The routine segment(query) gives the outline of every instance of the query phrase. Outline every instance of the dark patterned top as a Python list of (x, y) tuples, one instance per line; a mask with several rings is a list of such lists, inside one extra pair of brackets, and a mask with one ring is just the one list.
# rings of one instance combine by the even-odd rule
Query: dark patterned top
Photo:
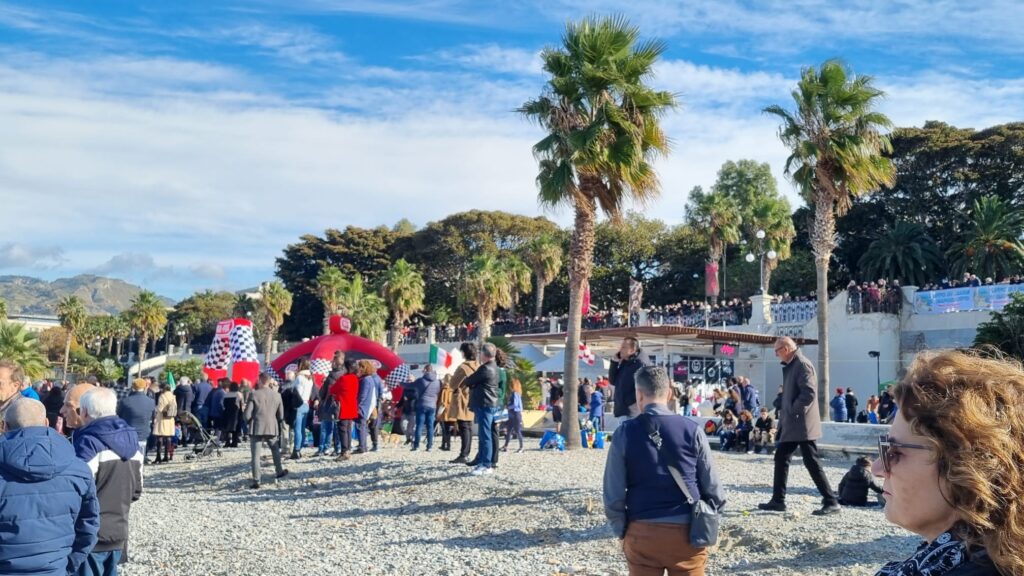
[(945, 532), (931, 543), (925, 542), (921, 544), (913, 556), (903, 561), (887, 563), (875, 576), (941, 576), (987, 574), (998, 574), (985, 555), (977, 555), (973, 558), (968, 552), (965, 545), (949, 532)]

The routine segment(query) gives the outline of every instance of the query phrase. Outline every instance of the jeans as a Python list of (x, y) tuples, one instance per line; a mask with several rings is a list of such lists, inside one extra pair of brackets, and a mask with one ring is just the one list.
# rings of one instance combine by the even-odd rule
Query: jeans
[(510, 440), (514, 434), (517, 436), (520, 450), (523, 448), (522, 413), (517, 411), (509, 410), (509, 418), (506, 424), (506, 436), (504, 444), (504, 448), (508, 446)]
[(378, 445), (378, 434), (379, 426), (377, 418), (360, 418), (359, 439), (360, 443), (359, 452), (365, 452), (369, 450), (372, 443), (372, 449), (376, 449)]
[(436, 408), (425, 407), (416, 409), (416, 418), (415, 431), (413, 439), (413, 448), (418, 450), (421, 434), (425, 427), (426, 437), (426, 447), (429, 451), (432, 447), (434, 436), (434, 421), (436, 412)]
[[(328, 448), (331, 446), (334, 436), (335, 422), (330, 420), (322, 420), (320, 423), (320, 432), (319, 453), (326, 453)], [(334, 451), (338, 451), (336, 447)]]
[(476, 411), (476, 422), (478, 427), (479, 439), (479, 456), (478, 460), (480, 466), (490, 468), (493, 464), (493, 453), (495, 439), (493, 436), (493, 429), (495, 412), (494, 408), (485, 407), (481, 408)]
[(837, 504), (837, 497), (831, 488), (827, 477), (821, 466), (815, 441), (805, 441), (803, 442), (779, 442), (774, 458), (774, 476), (772, 501), (781, 503), (785, 502), (788, 473), (791, 459), (795, 451), (800, 448), (803, 458), (804, 464), (822, 497), (825, 505)]
[(280, 475), (283, 470), (281, 462), (281, 452), (277, 437), (269, 436), (250, 436), (251, 460), (251, 469), (253, 482), (259, 484), (261, 480), (260, 462), (261, 448), (264, 443), (270, 448), (276, 473)]
[(293, 450), (297, 452), (300, 451), (303, 445), (305, 437), (305, 427), (306, 417), (309, 411), (309, 406), (304, 404), (297, 409), (295, 419), (293, 424), (294, 434), (295, 432)]
[(79, 568), (77, 574), (79, 576), (117, 576), (118, 572), (118, 563), (121, 557), (122, 550), (112, 550), (114, 551), (96, 552), (89, 553), (84, 561)]

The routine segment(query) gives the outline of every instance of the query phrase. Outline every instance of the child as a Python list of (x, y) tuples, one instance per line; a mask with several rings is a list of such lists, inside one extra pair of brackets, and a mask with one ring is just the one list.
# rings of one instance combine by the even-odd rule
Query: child
[(879, 494), (879, 503), (881, 503), (882, 488), (877, 485), (870, 471), (873, 462), (867, 457), (862, 456), (857, 459), (855, 463), (842, 479), (839, 485), (839, 503), (844, 506), (875, 506), (877, 503), (869, 503), (867, 497), (869, 489)]
[(588, 389), (590, 399), (589, 406), (589, 417), (594, 426), (594, 430), (598, 431), (602, 430), (602, 426), (604, 405), (604, 397), (602, 393), (595, 390), (594, 386), (590, 386)]
[(731, 411), (727, 410), (723, 412), (723, 419), (718, 431), (720, 442), (720, 450), (725, 451), (731, 447), (736, 437), (736, 421)]
[(753, 416), (749, 410), (743, 410), (739, 416), (739, 422), (736, 428), (737, 437), (736, 446), (738, 451), (744, 451), (748, 453), (752, 453), (751, 444), (751, 433), (753, 429)]
[(775, 436), (774, 420), (771, 416), (767, 407), (761, 407), (759, 416), (754, 425), (753, 437), (754, 445), (754, 451), (759, 454), (764, 450), (769, 454), (773, 451)]

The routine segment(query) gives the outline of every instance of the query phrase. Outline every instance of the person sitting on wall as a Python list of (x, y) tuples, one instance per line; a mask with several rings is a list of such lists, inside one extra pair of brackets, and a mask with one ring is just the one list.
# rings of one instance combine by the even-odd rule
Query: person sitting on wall
[(737, 436), (737, 422), (731, 411), (727, 410), (723, 414), (722, 421), (718, 428), (718, 434), (720, 442), (719, 450), (725, 451), (731, 448)]
[(752, 436), (754, 448), (754, 452), (760, 454), (763, 449), (766, 453), (771, 454), (774, 448), (775, 440), (775, 423), (771, 416), (767, 407), (760, 407), (760, 417), (755, 421)]

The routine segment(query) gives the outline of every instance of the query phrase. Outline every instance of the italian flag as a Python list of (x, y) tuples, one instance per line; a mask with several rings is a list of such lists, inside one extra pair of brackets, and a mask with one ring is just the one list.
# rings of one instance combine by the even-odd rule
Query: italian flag
[(448, 352), (436, 345), (430, 345), (429, 363), (436, 367), (450, 368), (452, 363), (452, 357)]

